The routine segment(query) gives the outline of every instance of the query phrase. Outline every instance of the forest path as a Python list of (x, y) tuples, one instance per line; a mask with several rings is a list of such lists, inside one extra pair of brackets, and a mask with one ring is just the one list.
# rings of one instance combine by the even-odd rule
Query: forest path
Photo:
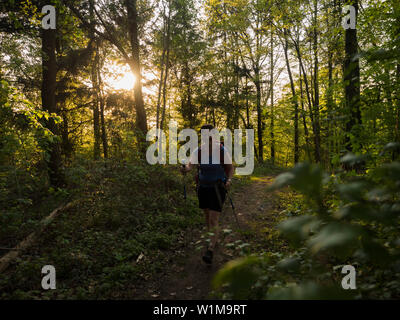
[[(220, 219), (220, 240), (215, 250), (213, 263), (210, 267), (203, 262), (201, 257), (204, 251), (204, 247), (200, 250), (196, 249), (199, 245), (199, 241), (205, 233), (205, 228), (186, 232), (180, 246), (170, 258), (162, 274), (157, 274), (155, 278), (150, 279), (145, 283), (136, 288), (132, 294), (132, 299), (180, 299), (184, 300), (213, 298), (211, 282), (215, 274), (225, 263), (240, 256), (240, 252), (237, 248), (240, 244), (247, 243), (252, 247), (260, 245), (260, 240), (266, 237), (266, 233), (274, 227), (275, 221), (273, 214), (275, 206), (275, 194), (267, 190), (274, 177), (270, 176), (252, 177), (250, 182), (232, 192), (231, 195), (239, 222), (240, 230), (237, 225), (228, 196)], [(223, 232), (224, 229), (232, 230), (232, 232)], [(232, 246), (236, 242), (237, 246)], [(230, 243), (232, 247), (226, 245)]]

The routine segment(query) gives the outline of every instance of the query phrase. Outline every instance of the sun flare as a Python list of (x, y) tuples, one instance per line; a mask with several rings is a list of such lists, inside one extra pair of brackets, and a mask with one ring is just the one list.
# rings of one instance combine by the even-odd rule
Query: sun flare
[(129, 68), (113, 65), (112, 65), (108, 67), (111, 72), (110, 76), (106, 77), (105, 81), (110, 89), (117, 90), (131, 90), (133, 89), (136, 78), (132, 73)]
[(117, 90), (130, 90), (132, 89), (136, 79), (134, 75), (130, 72), (126, 72), (128, 73), (125, 73), (120, 77), (115, 80), (112, 84), (113, 88)]
[(112, 79), (112, 82), (111, 80), (110, 85), (113, 89), (118, 90), (132, 90), (134, 85), (135, 80), (135, 76), (130, 72), (128, 72), (121, 75), (116, 78)]

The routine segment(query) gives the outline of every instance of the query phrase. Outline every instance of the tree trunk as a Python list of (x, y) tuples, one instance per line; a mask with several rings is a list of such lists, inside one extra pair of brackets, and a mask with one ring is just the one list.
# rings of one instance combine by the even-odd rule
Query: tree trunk
[[(397, 58), (396, 71), (396, 82), (397, 86), (396, 95), (396, 100), (395, 125), (395, 137), (397, 142), (400, 142), (400, 127), (399, 129), (400, 121), (400, 57)], [(396, 6), (395, 1), (392, 1), (393, 10), (396, 16), (395, 38), (400, 39), (400, 10), (399, 6)], [(400, 51), (400, 40), (398, 40), (397, 45), (397, 50)]]
[(314, 114), (312, 109), (314, 104), (313, 100), (311, 99), (310, 92), (307, 75), (306, 74), (301, 55), (299, 45), (297, 42), (294, 42), (299, 62), (303, 75), (308, 103), (310, 116), (313, 130), (314, 144), (314, 155), (316, 163), (320, 162), (320, 151), (319, 140), (317, 137), (317, 130), (316, 123), (314, 119)]
[(109, 158), (108, 157), (108, 145), (106, 129), (104, 113), (105, 103), (105, 99), (103, 89), (103, 84), (100, 71), (100, 68), (98, 68), (98, 74), (99, 92), (100, 112), (101, 133), (101, 137), (103, 148), (103, 154), (105, 159)]
[[(335, 33), (329, 33), (327, 50), (328, 60), (328, 86), (326, 90), (327, 123), (327, 153), (326, 157), (328, 161), (327, 162), (330, 168), (332, 164), (331, 160), (331, 155), (334, 151), (334, 131), (331, 129), (334, 128), (333, 121), (334, 100), (333, 97), (333, 72), (334, 68), (333, 61), (333, 57), (335, 45)], [(333, 0), (332, 3), (333, 11), (332, 9), (333, 16), (333, 20), (328, 16), (326, 21), (328, 30), (334, 30), (337, 26), (337, 22), (335, 22), (339, 19), (335, 16), (339, 14), (338, 13), (336, 0)]]
[[(55, 51), (56, 47), (56, 30), (52, 29), (43, 30), (43, 28), (41, 32), (42, 44), (42, 86), (41, 91), (42, 103), (42, 107), (45, 111), (59, 115), (59, 111), (57, 107), (55, 92), (56, 92), (56, 82), (57, 68)], [(61, 147), (57, 137), (49, 144), (49, 149), (50, 157), (48, 161), (48, 168), (50, 183), (55, 186), (62, 186), (64, 183), (64, 178), (62, 170)], [(46, 123), (46, 127), (55, 135), (58, 136), (59, 133), (58, 126), (53, 119), (49, 119)]]
[[(349, 117), (346, 124), (346, 149), (353, 152), (358, 151), (356, 147), (356, 143), (359, 143), (359, 134), (360, 128), (357, 127), (361, 124), (360, 99), (360, 71), (358, 53), (358, 49), (357, 30), (349, 28), (345, 32), (345, 50), (344, 71), (345, 93), (345, 104), (348, 111), (348, 115)], [(349, 4), (354, 6), (356, 10), (356, 20), (357, 22), (358, 10), (358, 0), (352, 0)], [(350, 136), (354, 136), (353, 141), (350, 141)]]
[(399, 121), (400, 115), (400, 61), (399, 63), (398, 61), (396, 70), (397, 88), (397, 98), (396, 117), (396, 122), (395, 126), (396, 136), (396, 141), (400, 143)]
[(61, 149), (65, 158), (66, 163), (71, 161), (72, 155), (73, 147), (71, 142), (69, 138), (69, 125), (67, 111), (63, 111), (62, 113), (61, 111), (62, 119), (62, 126), (61, 131), (62, 139), (62, 144)]
[(94, 160), (98, 160), (100, 157), (100, 123), (99, 100), (99, 86), (98, 77), (99, 61), (99, 57), (98, 46), (96, 49), (94, 60), (92, 64), (92, 80), (91, 78), (93, 91), (94, 96), (92, 110), (93, 108), (93, 118), (94, 140)]
[(274, 49), (273, 33), (271, 28), (270, 46), (271, 50), (270, 69), (270, 84), (271, 106), (271, 116), (270, 123), (271, 129), (270, 127), (271, 147), (271, 161), (273, 165), (275, 162), (275, 150), (274, 129), (274, 87), (273, 89), (274, 83), (274, 77), (273, 73), (274, 69), (274, 52), (273, 47)]
[(170, 8), (167, 20), (167, 24), (166, 41), (165, 45), (166, 47), (166, 55), (165, 70), (165, 74), (163, 86), (163, 102), (162, 115), (160, 129), (164, 129), (166, 106), (166, 99), (167, 85), (167, 81), (169, 72), (170, 60), (169, 62), (170, 48), (170, 16), (171, 10)]
[(306, 111), (304, 107), (304, 98), (303, 87), (303, 83), (301, 67), (299, 64), (299, 72), (300, 92), (300, 98), (301, 108), (301, 112), (303, 123), (305, 138), (306, 142), (306, 146), (307, 156), (310, 161), (311, 159), (311, 154), (310, 150), (311, 150), (309, 138), (309, 133), (305, 115), (306, 113)]
[(255, 76), (256, 94), (257, 114), (257, 121), (258, 141), (258, 158), (259, 162), (263, 163), (263, 131), (262, 120), (261, 99), (261, 88), (259, 76), (259, 72), (257, 72)]
[(317, 19), (318, 13), (318, 5), (317, 0), (314, 0), (314, 20), (313, 41), (314, 63), (314, 109), (315, 133), (315, 141), (316, 146), (315, 153), (315, 157), (317, 162), (321, 162), (320, 139), (320, 114), (319, 107), (320, 109), (319, 102), (319, 74), (318, 45)]
[(289, 77), (292, 94), (292, 100), (294, 107), (295, 114), (294, 121), (294, 130), (294, 163), (298, 163), (299, 159), (299, 143), (298, 122), (298, 101), (296, 93), (293, 79), (290, 65), (288, 55), (288, 45), (287, 32), (286, 30), (284, 31), (285, 37), (285, 41), (284, 50), (286, 65)]
[(250, 116), (249, 99), (248, 82), (248, 76), (247, 73), (245, 78), (246, 80), (245, 84), (246, 92), (246, 124), (247, 122), (246, 128), (249, 129), (250, 129)]
[[(239, 118), (240, 112), (239, 93), (240, 77), (239, 70), (237, 70), (237, 71), (235, 74), (235, 105), (234, 109), (233, 126), (232, 130), (233, 129), (239, 128)], [(235, 65), (238, 66), (239, 65), (239, 61), (237, 56), (236, 55), (235, 61)], [(236, 40), (234, 44), (238, 45)]]
[(144, 107), (144, 104), (142, 92), (142, 86), (141, 79), (142, 81), (139, 49), (140, 49), (138, 37), (138, 18), (136, 4), (137, 0), (125, 0), (126, 5), (127, 9), (128, 21), (128, 28), (129, 38), (131, 46), (132, 55), (132, 59), (129, 64), (132, 72), (136, 79), (134, 85), (134, 95), (136, 114), (136, 125), (143, 135), (140, 139), (144, 141), (147, 131), (147, 120), (146, 111)]
[(31, 233), (22, 241), (18, 245), (5, 255), (0, 258), (0, 273), (3, 273), (9, 266), (12, 262), (20, 256), (22, 252), (26, 250), (33, 245), (38, 238), (46, 229), (49, 225), (62, 211), (70, 208), (77, 204), (78, 200), (65, 204), (52, 211), (47, 217), (40, 221), (39, 226), (37, 230)]
[(156, 128), (159, 128), (160, 117), (160, 113), (161, 97), (163, 81), (164, 73), (164, 68), (166, 49), (166, 43), (165, 45), (166, 39), (165, 40), (166, 34), (166, 24), (165, 5), (164, 7), (163, 16), (164, 22), (163, 27), (162, 44), (163, 46), (161, 60), (160, 69), (161, 67), (159, 84), (157, 101), (156, 110)]

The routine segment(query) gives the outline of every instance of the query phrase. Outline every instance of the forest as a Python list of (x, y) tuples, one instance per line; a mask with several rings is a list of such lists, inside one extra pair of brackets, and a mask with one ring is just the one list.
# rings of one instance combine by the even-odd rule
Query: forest
[[(0, 300), (129, 299), (273, 299), (400, 299), (400, 4), (398, 0), (2, 0), (0, 10)], [(179, 164), (149, 164), (146, 158), (150, 130), (162, 130), (168, 134), (169, 123), (176, 123), (179, 131), (188, 127), (198, 132), (205, 123), (221, 129), (254, 131), (254, 171), (249, 175), (235, 175), (220, 219), (219, 240), (212, 267), (202, 264), (201, 255), (215, 233), (205, 228), (196, 193), (195, 172), (183, 175)], [(56, 271), (56, 287), (45, 287), (43, 266), (53, 266)]]

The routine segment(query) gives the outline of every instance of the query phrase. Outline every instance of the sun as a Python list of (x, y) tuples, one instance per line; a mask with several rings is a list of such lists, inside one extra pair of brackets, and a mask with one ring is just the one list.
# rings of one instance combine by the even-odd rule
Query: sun
[(106, 86), (113, 90), (131, 90), (133, 89), (136, 78), (128, 67), (125, 67), (117, 65), (109, 65), (108, 69), (110, 73), (105, 79)]
[(121, 76), (117, 78), (113, 81), (112, 86), (115, 90), (132, 90), (136, 79), (134, 75), (130, 72), (128, 72), (121, 75)]

